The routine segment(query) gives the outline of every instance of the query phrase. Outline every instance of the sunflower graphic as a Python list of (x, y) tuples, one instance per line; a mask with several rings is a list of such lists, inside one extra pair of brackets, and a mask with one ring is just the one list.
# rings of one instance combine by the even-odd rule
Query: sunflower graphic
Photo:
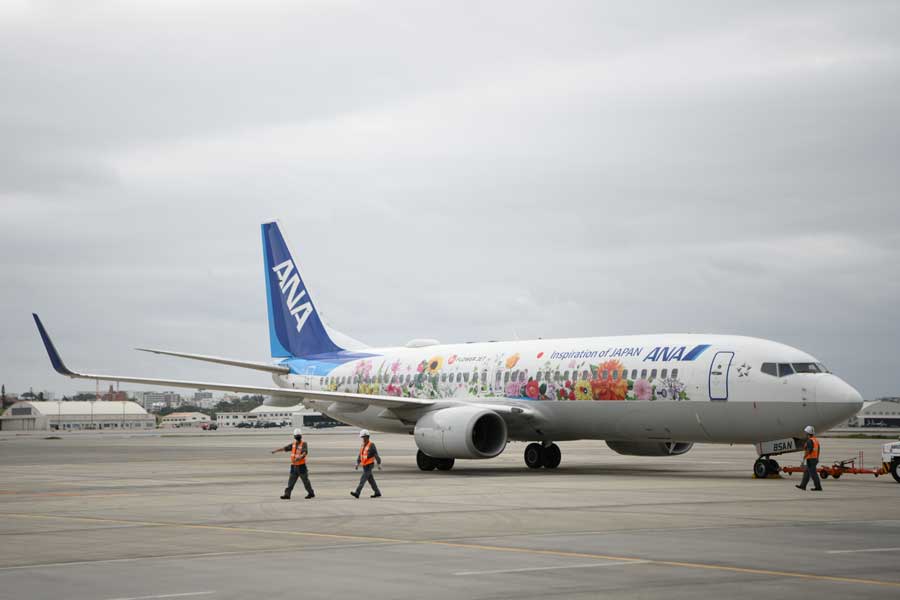
[(429, 374), (434, 374), (438, 372), (442, 367), (444, 362), (442, 356), (435, 356), (428, 360), (426, 367)]
[(591, 385), (587, 380), (579, 380), (575, 385), (575, 400), (591, 400), (592, 396)]

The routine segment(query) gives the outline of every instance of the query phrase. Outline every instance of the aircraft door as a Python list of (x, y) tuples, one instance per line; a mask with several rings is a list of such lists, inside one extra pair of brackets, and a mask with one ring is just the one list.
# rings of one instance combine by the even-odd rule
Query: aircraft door
[(734, 356), (734, 352), (726, 351), (721, 351), (716, 353), (710, 365), (709, 378), (709, 394), (710, 400), (727, 401), (728, 397), (728, 377), (732, 360)]

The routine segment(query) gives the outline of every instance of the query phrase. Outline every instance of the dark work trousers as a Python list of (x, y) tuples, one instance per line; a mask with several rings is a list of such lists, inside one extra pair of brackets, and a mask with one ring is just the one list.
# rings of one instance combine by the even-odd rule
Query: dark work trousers
[(821, 482), (817, 471), (818, 459), (808, 459), (806, 462), (806, 470), (803, 475), (800, 485), (801, 489), (806, 489), (810, 479), (811, 478), (815, 488), (821, 489)]
[(304, 463), (303, 465), (291, 465), (290, 470), (290, 474), (287, 488), (285, 490), (285, 494), (289, 498), (298, 478), (300, 478), (308, 494), (310, 495), (315, 494), (309, 480), (307, 467)]
[(373, 471), (374, 465), (368, 465), (363, 467), (363, 472), (361, 476), (359, 484), (356, 490), (356, 495), (360, 494), (366, 482), (370, 484), (375, 494), (381, 494), (373, 475)]

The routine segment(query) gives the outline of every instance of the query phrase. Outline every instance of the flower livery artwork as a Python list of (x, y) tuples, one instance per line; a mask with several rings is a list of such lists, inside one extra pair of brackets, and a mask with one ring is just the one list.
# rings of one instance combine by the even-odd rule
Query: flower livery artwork
[(645, 401), (668, 400), (680, 401), (689, 400), (684, 383), (674, 376), (662, 378), (631, 378), (628, 371), (619, 359), (614, 359), (596, 364), (590, 364), (573, 360), (565, 365), (565, 370), (558, 364), (547, 363), (537, 368), (537, 374), (531, 376), (526, 369), (512, 370), (520, 361), (520, 354), (515, 354), (497, 361), (497, 366), (502, 372), (506, 366), (502, 385), (490, 390), (490, 395), (533, 400), (581, 401), (624, 401), (628, 400)]
[[(689, 401), (684, 382), (663, 370), (666, 377), (636, 378), (637, 370), (627, 370), (620, 360), (613, 359), (595, 364), (574, 359), (565, 363), (546, 360), (532, 371), (525, 366), (521, 352), (511, 354), (499, 353), (493, 356), (434, 355), (426, 359), (383, 361), (378, 365), (371, 359), (359, 360), (352, 365), (352, 375), (336, 379), (342, 383), (329, 382), (325, 389), (376, 395), (438, 399), (464, 396), (499, 397), (540, 401)], [(537, 355), (538, 360), (545, 356), (542, 352)]]

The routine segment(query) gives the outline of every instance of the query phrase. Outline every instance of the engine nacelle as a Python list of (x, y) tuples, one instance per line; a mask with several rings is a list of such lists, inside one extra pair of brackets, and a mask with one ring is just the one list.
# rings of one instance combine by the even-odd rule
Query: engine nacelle
[(488, 409), (473, 407), (459, 406), (428, 412), (417, 421), (414, 431), (415, 440), (419, 449), (428, 456), (438, 458), (486, 459), (499, 455), (505, 448), (507, 441), (507, 424), (500, 415)]
[(623, 455), (646, 456), (665, 456), (680, 455), (689, 451), (692, 447), (694, 443), (682, 442), (637, 442), (615, 441), (607, 441), (606, 443), (609, 448), (618, 453)]

